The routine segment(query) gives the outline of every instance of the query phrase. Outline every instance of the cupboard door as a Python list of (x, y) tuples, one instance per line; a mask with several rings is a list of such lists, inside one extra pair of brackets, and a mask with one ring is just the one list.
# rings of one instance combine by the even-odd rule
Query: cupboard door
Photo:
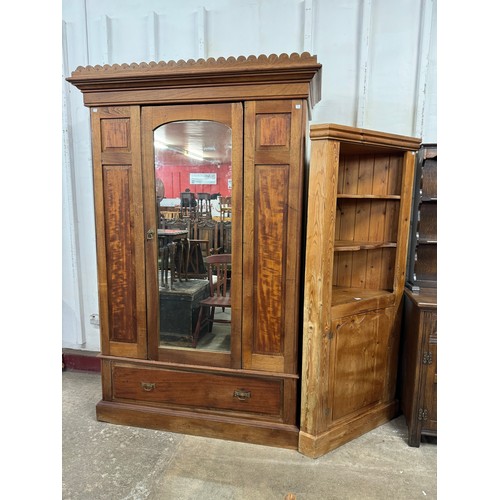
[(391, 308), (349, 316), (334, 320), (332, 326), (333, 338), (329, 354), (330, 377), (328, 394), (330, 399), (328, 404), (329, 418), (333, 422), (362, 409), (383, 401), (386, 390), (387, 378), (386, 373), (391, 350), (390, 344), (392, 315)]
[(299, 286), (301, 221), (303, 173), (303, 142), (306, 112), (306, 102), (301, 100), (251, 101), (245, 103), (244, 186), (243, 269), (243, 368), (293, 373), (297, 370), (296, 353), (297, 349), (298, 295)]
[(101, 350), (102, 354), (138, 358), (146, 358), (146, 304), (144, 274), (144, 231), (142, 215), (143, 211), (141, 165), (140, 112), (138, 106), (92, 108), (91, 112), (96, 222), (96, 231), (99, 301), (101, 332)]
[(422, 353), (422, 358), (425, 362), (424, 363), (420, 388), (420, 394), (422, 394), (422, 403), (418, 410), (422, 409), (423, 416), (418, 420), (422, 422), (422, 429), (426, 431), (437, 432), (437, 313), (434, 311), (425, 310), (421, 313), (423, 325), (422, 324), (424, 342), (423, 343), (427, 352)]
[[(242, 253), (241, 238), (243, 112), (241, 102), (199, 105), (146, 106), (142, 110), (143, 168), (146, 230), (151, 234), (146, 246), (146, 272), (148, 315), (148, 349), (150, 358), (169, 362), (237, 368), (241, 368), (241, 285)], [(213, 292), (209, 282), (217, 281), (209, 272), (207, 256), (223, 254), (230, 259), (227, 290), (230, 297), (230, 305), (202, 308)], [(227, 324), (215, 323), (211, 329), (202, 322), (198, 323), (198, 317), (207, 318), (213, 311), (216, 319), (224, 319)], [(222, 215), (222, 198), (231, 202)], [(177, 231), (184, 234), (172, 235), (171, 231)], [(183, 261), (176, 260), (176, 255)]]

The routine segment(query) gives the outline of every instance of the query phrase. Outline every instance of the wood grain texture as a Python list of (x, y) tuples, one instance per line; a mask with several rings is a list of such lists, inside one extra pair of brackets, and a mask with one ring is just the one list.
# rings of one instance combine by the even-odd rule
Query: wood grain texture
[(420, 140), (331, 124), (311, 126), (311, 156), (305, 275), (303, 365), (302, 373), (301, 426), (299, 437), (299, 451), (309, 456), (319, 456), (392, 418), (397, 413), (398, 403), (395, 398), (401, 312), (401, 298), (400, 277), (406, 257), (412, 180), (411, 176), (413, 152)]
[[(298, 338), (300, 307), (301, 246), (304, 170), (304, 143), (307, 112), (320, 98), (321, 67), (315, 56), (292, 54), (216, 60), (79, 68), (68, 80), (84, 93), (84, 105), (91, 107), (96, 203), (96, 221), (103, 359), (103, 400), (97, 406), (98, 420), (297, 449)], [(158, 346), (158, 253), (156, 238), (145, 237), (156, 229), (153, 129), (174, 120), (215, 120), (230, 126), (233, 132), (232, 250), (233, 260), (231, 295), (233, 332), (230, 355), (203, 353), (194, 356), (178, 355)], [(230, 393), (236, 382), (243, 401), (235, 401)], [(256, 262), (265, 269), (262, 281)], [(154, 380), (141, 380), (145, 373)], [(253, 393), (249, 401), (246, 392)]]
[(106, 219), (105, 232), (107, 270), (109, 325), (109, 337), (111, 341), (137, 342), (137, 332), (135, 328), (136, 317), (135, 298), (136, 285), (135, 280), (136, 273), (132, 251), (133, 247), (130, 207), (131, 203), (131, 192), (130, 166), (103, 166), (104, 214)]
[(294, 373), (297, 368), (296, 352), (298, 328), (299, 261), (300, 251), (298, 242), (300, 237), (303, 176), (303, 140), (305, 117), (305, 103), (301, 101), (264, 101), (245, 103), (244, 215), (243, 260), (243, 298), (244, 310), (248, 311), (243, 320), (243, 367)]
[(215, 415), (198, 411), (176, 410), (168, 408), (161, 408), (133, 403), (123, 403), (102, 401), (97, 404), (96, 414), (99, 421), (186, 434), (278, 447), (296, 450), (298, 441), (298, 428), (294, 425), (283, 424), (247, 418), (243, 419), (233, 415)]
[(99, 298), (101, 328), (101, 352), (133, 357), (146, 357), (145, 290), (142, 278), (144, 271), (144, 255), (141, 241), (143, 232), (142, 208), (140, 122), (138, 107), (112, 107), (92, 110), (92, 122), (94, 183), (96, 219), (96, 237), (98, 257)]
[(304, 303), (302, 379), (301, 394), (301, 431), (308, 433), (315, 434), (322, 430), (325, 410), (328, 406), (327, 386), (324, 382), (328, 375), (329, 360), (324, 358), (329, 355), (329, 350), (325, 349), (325, 345), (328, 341), (331, 325), (331, 309), (333, 278), (334, 243), (338, 170), (340, 144), (336, 141), (320, 141), (312, 144), (310, 167), (310, 174), (307, 216), (307, 231), (305, 263)]
[[(242, 413), (249, 413), (282, 419), (283, 397), (283, 380), (278, 380), (191, 372), (118, 366), (115, 366), (113, 372), (113, 395), (116, 400), (132, 400), (165, 405), (176, 408), (184, 407), (199, 408), (213, 410), (229, 410)], [(243, 396), (235, 396), (235, 391), (241, 391)]]
[(285, 313), (283, 300), (285, 271), (284, 264), (287, 218), (287, 190), (289, 169), (289, 165), (272, 166), (258, 165), (255, 172), (256, 206), (255, 226), (257, 230), (255, 236), (255, 260), (254, 264), (255, 302), (255, 320), (259, 330), (258, 335), (254, 335), (253, 353), (261, 354), (281, 354), (283, 350), (283, 320)]
[(101, 120), (101, 133), (102, 143), (101, 147), (103, 152), (111, 151), (115, 152), (120, 151), (130, 151), (130, 120), (122, 118), (105, 118)]
[(207, 102), (249, 99), (310, 99), (311, 108), (321, 99), (321, 67), (316, 57), (305, 52), (301, 54), (262, 55), (258, 56), (200, 59), (196, 60), (105, 65), (78, 67), (67, 80), (83, 92), (86, 105), (106, 105), (138, 103), (145, 104), (194, 101)]
[(436, 288), (423, 288), (417, 293), (412, 292), (408, 289), (405, 290), (405, 307), (402, 336), (402, 350), (400, 387), (402, 411), (405, 416), (408, 427), (408, 445), (415, 447), (420, 446), (422, 435), (437, 436), (437, 292)]

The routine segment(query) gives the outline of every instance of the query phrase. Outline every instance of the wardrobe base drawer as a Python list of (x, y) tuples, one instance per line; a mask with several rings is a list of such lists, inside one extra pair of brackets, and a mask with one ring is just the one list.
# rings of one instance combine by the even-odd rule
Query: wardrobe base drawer
[(226, 374), (193, 372), (177, 370), (127, 366), (115, 364), (112, 369), (112, 400), (129, 400), (148, 403), (154, 403), (173, 407), (249, 413), (272, 417), (281, 417), (283, 413), (284, 380), (279, 378), (274, 379), (261, 377)]

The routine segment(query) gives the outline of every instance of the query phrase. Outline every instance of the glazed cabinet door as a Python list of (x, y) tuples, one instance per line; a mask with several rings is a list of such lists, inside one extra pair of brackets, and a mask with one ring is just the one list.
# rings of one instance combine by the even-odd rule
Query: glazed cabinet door
[[(242, 204), (242, 172), (243, 114), (241, 102), (199, 105), (146, 106), (142, 108), (143, 175), (145, 212), (148, 350), (150, 359), (183, 364), (241, 368)], [(218, 320), (212, 324), (208, 319)]]
[(144, 276), (144, 242), (140, 126), (140, 106), (91, 108), (93, 156), (94, 195), (95, 199), (99, 303), (101, 331), (101, 350), (103, 354), (144, 359), (147, 355), (146, 328), (146, 300)]
[(306, 114), (306, 103), (302, 100), (284, 100), (280, 101), (251, 101), (245, 103), (244, 188), (243, 275), (244, 288), (243, 295), (243, 368), (290, 373), (297, 373), (297, 342), (299, 290), (303, 164), (303, 145)]

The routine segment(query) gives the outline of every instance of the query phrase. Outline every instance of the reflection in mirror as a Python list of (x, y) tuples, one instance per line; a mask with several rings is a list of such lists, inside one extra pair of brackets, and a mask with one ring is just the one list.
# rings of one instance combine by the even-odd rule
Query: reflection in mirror
[(232, 137), (230, 127), (218, 122), (208, 121), (178, 121), (162, 125), (154, 131), (154, 143), (157, 211), (160, 346), (180, 349), (230, 352), (231, 324), (230, 292), (231, 278), (231, 212), (232, 172)]

